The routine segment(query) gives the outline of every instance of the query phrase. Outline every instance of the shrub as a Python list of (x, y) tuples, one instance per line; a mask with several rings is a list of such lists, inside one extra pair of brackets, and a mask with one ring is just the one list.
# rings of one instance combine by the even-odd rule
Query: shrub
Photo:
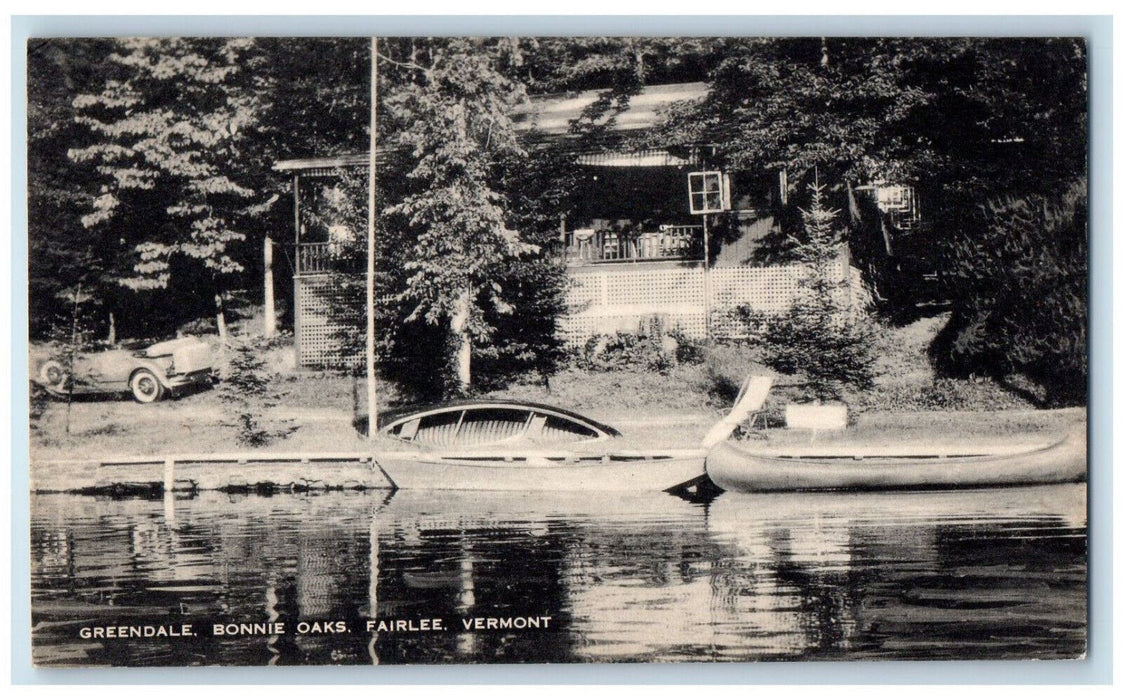
[(269, 352), (278, 341), (272, 341), (256, 335), (245, 338), (232, 340), (227, 350), (227, 363), (219, 394), (237, 431), (236, 439), (239, 444), (251, 446), (262, 446), (289, 434), (293, 428), (285, 421), (267, 418), (267, 411), (279, 404), (281, 395), (276, 386), (278, 375), (270, 368), (268, 360)]
[(29, 409), (29, 422), (31, 434), (37, 434), (41, 432), (41, 427), (40, 423), (49, 406), (50, 397), (46, 390), (38, 382), (30, 382)]
[(948, 376), (983, 374), (999, 379), (1013, 373), (1022, 373), (1045, 388), (1047, 405), (1084, 404), (1088, 374), (1087, 347), (1087, 305), (1088, 259), (1086, 186), (1083, 181), (1074, 183), (1066, 193), (1053, 196), (1028, 195), (991, 201), (957, 223), (960, 233), (942, 248), (943, 282), (953, 310), (948, 324), (933, 342), (930, 352), (936, 366)]
[(675, 360), (677, 364), (686, 365), (694, 365), (703, 363), (707, 356), (707, 344), (687, 335), (679, 328), (675, 328), (667, 333), (666, 337), (673, 341)]
[(578, 368), (593, 371), (642, 370), (664, 373), (674, 365), (674, 356), (666, 350), (659, 338), (631, 333), (619, 332), (612, 335), (599, 334), (589, 338), (574, 360)]

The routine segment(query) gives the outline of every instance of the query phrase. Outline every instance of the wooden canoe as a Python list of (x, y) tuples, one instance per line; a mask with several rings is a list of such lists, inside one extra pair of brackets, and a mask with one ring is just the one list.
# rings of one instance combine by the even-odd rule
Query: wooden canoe
[(894, 454), (856, 451), (849, 454), (764, 454), (727, 442), (714, 447), (706, 458), (706, 473), (716, 485), (726, 490), (746, 492), (972, 488), (1074, 482), (1086, 479), (1087, 445), (1085, 426), (1079, 426), (1059, 441), (1042, 448), (1012, 453), (995, 450), (962, 448), (927, 454)]

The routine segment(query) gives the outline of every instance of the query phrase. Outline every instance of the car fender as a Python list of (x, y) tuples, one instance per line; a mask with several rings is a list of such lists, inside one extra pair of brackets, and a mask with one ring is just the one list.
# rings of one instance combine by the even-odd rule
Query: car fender
[(137, 371), (144, 369), (150, 370), (157, 378), (166, 391), (173, 389), (170, 385), (165, 368), (155, 361), (142, 358), (138, 358), (134, 366), (131, 370), (128, 377), (128, 382), (131, 382)]

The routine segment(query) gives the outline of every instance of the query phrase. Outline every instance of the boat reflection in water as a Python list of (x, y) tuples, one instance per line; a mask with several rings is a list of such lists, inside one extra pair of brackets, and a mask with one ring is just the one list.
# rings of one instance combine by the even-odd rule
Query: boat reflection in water
[[(1081, 655), (1085, 642), (1085, 494), (1083, 484), (983, 491), (874, 494), (721, 495), (710, 503), (692, 503), (664, 494), (643, 495), (456, 492), (332, 493), (262, 497), (206, 493), (172, 502), (39, 494), (32, 499), (33, 638), (36, 663), (49, 665), (322, 664), (895, 658), (1054, 658)], [(190, 638), (84, 639), (79, 630), (95, 626), (192, 624), (199, 634)], [(212, 637), (211, 624), (285, 622), (285, 631)], [(343, 623), (344, 631), (296, 631), (297, 622)], [(419, 630), (423, 620), (442, 620), (443, 631)], [(386, 623), (369, 632), (368, 619)]]

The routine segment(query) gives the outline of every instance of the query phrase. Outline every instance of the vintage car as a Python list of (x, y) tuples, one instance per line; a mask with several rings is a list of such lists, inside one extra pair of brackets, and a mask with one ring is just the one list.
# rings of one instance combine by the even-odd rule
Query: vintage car
[(621, 435), (615, 429), (568, 410), (537, 403), (493, 399), (472, 401), (455, 401), (437, 406), (399, 408), (379, 414), (379, 432), (384, 435), (417, 445), (437, 448), (477, 446), (518, 443), (551, 444), (592, 441)]
[(33, 374), (33, 380), (54, 396), (102, 394), (130, 394), (138, 403), (153, 403), (187, 388), (208, 385), (212, 382), (212, 353), (209, 345), (198, 338), (189, 336), (133, 348), (117, 348), (78, 353), (73, 364), (73, 377), (68, 372), (66, 363), (55, 358), (43, 360)]

